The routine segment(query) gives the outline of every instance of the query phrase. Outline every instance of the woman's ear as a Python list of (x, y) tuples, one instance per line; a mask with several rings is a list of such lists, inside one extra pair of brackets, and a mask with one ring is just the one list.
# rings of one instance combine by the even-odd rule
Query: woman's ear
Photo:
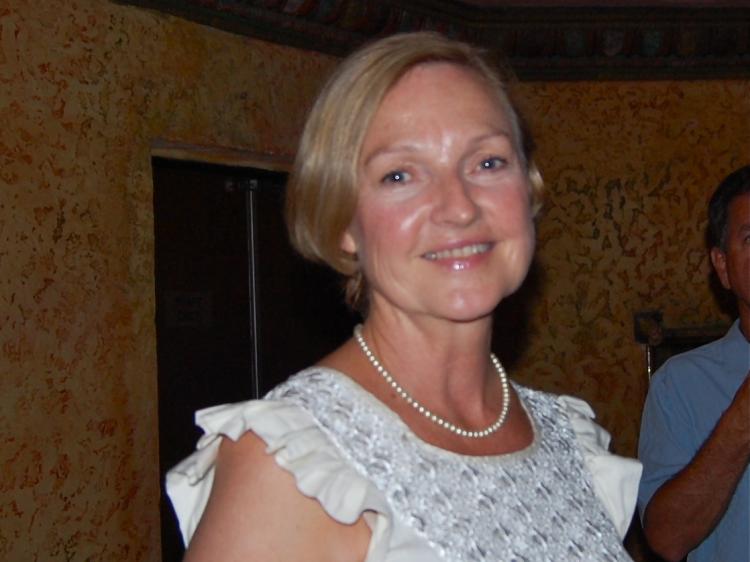
[(351, 226), (344, 233), (341, 239), (340, 248), (345, 252), (353, 255), (357, 253), (357, 245), (351, 233)]

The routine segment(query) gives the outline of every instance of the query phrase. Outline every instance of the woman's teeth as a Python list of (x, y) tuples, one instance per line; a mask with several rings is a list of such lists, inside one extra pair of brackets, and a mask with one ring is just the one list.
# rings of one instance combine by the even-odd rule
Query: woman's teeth
[(458, 248), (433, 252), (428, 252), (423, 255), (427, 260), (434, 261), (444, 259), (451, 259), (464, 258), (488, 251), (490, 247), (490, 243), (484, 243), (480, 244), (474, 244)]

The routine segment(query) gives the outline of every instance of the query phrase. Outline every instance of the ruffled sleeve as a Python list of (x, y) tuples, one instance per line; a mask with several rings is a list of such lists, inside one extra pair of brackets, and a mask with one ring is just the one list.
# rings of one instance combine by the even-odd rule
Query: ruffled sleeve
[(310, 414), (295, 405), (281, 401), (258, 400), (215, 407), (199, 411), (196, 415), (196, 424), (205, 431), (194, 453), (168, 472), (166, 479), (167, 491), (177, 515), (184, 543), (189, 544), (206, 506), (213, 482), (215, 464), (222, 436), (237, 441), (246, 431), (252, 431), (267, 443), (267, 452), (274, 455), (277, 464), (292, 474), (301, 493), (317, 500), (330, 516), (341, 523), (350, 524), (363, 515), (372, 533), (366, 562), (424, 560), (414, 554), (424, 550), (424, 545), (412, 535), (394, 527), (392, 512), (383, 494), (351, 467), (317, 425)]
[(592, 475), (595, 492), (604, 505), (621, 538), (623, 538), (629, 527), (635, 508), (639, 482), (642, 470), (642, 464), (635, 459), (612, 455), (608, 450), (611, 438), (608, 432), (594, 422), (595, 414), (589, 405), (582, 400), (571, 396), (560, 396), (558, 399), (565, 409), (582, 450), (585, 464)]

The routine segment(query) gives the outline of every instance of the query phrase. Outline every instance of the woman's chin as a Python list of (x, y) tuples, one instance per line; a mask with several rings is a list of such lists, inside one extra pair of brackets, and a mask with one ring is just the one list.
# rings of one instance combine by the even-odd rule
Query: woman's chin
[(514, 291), (507, 287), (493, 287), (490, 291), (487, 286), (452, 288), (445, 290), (437, 290), (433, 287), (422, 287), (421, 291), (412, 290), (399, 292), (388, 295), (375, 290), (370, 295), (370, 314), (388, 313), (388, 309), (409, 316), (423, 316), (463, 323), (485, 319), (492, 316), (499, 303)]
[(437, 316), (441, 316), (448, 320), (456, 322), (465, 323), (485, 319), (491, 316), (499, 303), (499, 300), (493, 299), (482, 300), (478, 299), (463, 299), (457, 302), (450, 302), (444, 303), (448, 306), (441, 306), (439, 310), (435, 311)]

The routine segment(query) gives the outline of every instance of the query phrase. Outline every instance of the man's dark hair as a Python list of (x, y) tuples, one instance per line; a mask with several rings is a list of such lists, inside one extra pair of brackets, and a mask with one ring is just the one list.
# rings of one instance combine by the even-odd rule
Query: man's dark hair
[(746, 165), (729, 174), (719, 185), (710, 200), (708, 213), (709, 223), (710, 243), (712, 247), (718, 247), (725, 252), (729, 207), (734, 198), (750, 192), (750, 165)]

